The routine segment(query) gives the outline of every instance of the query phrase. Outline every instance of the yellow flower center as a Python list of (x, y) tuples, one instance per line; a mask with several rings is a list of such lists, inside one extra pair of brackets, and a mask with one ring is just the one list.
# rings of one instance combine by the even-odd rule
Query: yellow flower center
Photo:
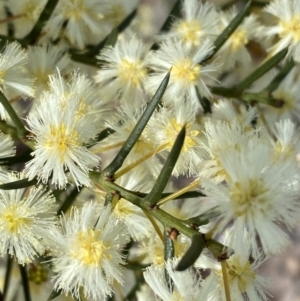
[(292, 35), (293, 42), (294, 44), (299, 42), (300, 38), (300, 14), (296, 15), (290, 20), (282, 20), (279, 22), (279, 26), (281, 26), (282, 30), (279, 36), (282, 38), (288, 35)]
[(87, 114), (88, 108), (88, 107), (84, 99), (85, 98), (81, 98), (79, 103), (78, 108), (76, 112), (76, 118), (79, 119)]
[[(177, 122), (175, 118), (172, 118), (169, 123), (169, 124), (166, 128), (166, 136), (168, 140), (168, 144), (167, 147), (170, 151), (178, 134), (182, 128), (183, 125)], [(197, 144), (194, 138), (192, 137), (196, 137), (199, 135), (199, 131), (195, 130), (189, 130), (192, 125), (192, 123), (188, 123), (186, 126), (186, 135), (185, 139), (181, 152), (185, 153), (186, 152)]]
[(234, 207), (236, 216), (240, 216), (249, 215), (249, 214), (254, 215), (258, 212), (261, 212), (262, 214), (266, 214), (272, 209), (272, 205), (268, 197), (264, 196), (268, 192), (268, 188), (265, 185), (263, 179), (249, 179), (248, 183), (235, 182), (230, 189), (230, 195), (231, 201)]
[(158, 265), (162, 265), (164, 262), (164, 246), (160, 244), (156, 244), (152, 250), (150, 251), (153, 251), (153, 255), (155, 263)]
[(121, 5), (115, 4), (117, 5), (112, 5), (110, 10), (109, 14), (106, 15), (106, 18), (113, 23), (114, 27), (115, 26), (119, 25), (121, 21), (125, 18), (126, 14), (126, 13), (123, 6)]
[(120, 80), (124, 83), (122, 84), (127, 84), (129, 83), (132, 87), (136, 87), (139, 85), (141, 85), (146, 75), (146, 70), (143, 66), (143, 65), (142, 61), (131, 61), (127, 59), (122, 59), (118, 69), (118, 73)]
[(89, 8), (85, 5), (86, 0), (70, 0), (69, 2), (64, 5), (64, 7), (62, 7), (62, 11), (64, 12), (65, 18), (70, 19), (71, 19), (76, 22), (82, 20), (84, 15), (88, 15), (90, 19), (91, 18), (94, 19), (98, 19), (95, 13)]
[(249, 261), (245, 264), (243, 266), (240, 262), (240, 258), (234, 255), (227, 261), (229, 268), (228, 270), (229, 282), (234, 282), (232, 281), (238, 280), (238, 286), (241, 293), (245, 293), (247, 286), (247, 284), (253, 283), (256, 277), (256, 272), (253, 270)]
[(127, 217), (133, 213), (132, 207), (131, 209), (130, 207), (130, 203), (126, 200), (122, 198), (116, 202), (114, 209), (114, 215), (118, 218), (123, 219)]
[(242, 47), (248, 43), (247, 31), (246, 30), (242, 30), (240, 29), (241, 30), (237, 30), (230, 36), (229, 41), (230, 39), (230, 44), (231, 48), (233, 51), (237, 51), (241, 49)]
[(39, 5), (37, 6), (35, 2), (34, 4), (32, 0), (28, 0), (23, 7), (22, 11), (25, 12), (22, 14), (22, 18), (26, 18), (28, 21), (35, 22), (39, 16), (42, 10), (43, 6)]
[(57, 152), (62, 162), (64, 162), (65, 156), (67, 153), (70, 146), (78, 146), (79, 144), (78, 139), (79, 141), (79, 134), (75, 131), (73, 131), (66, 127), (67, 126), (63, 123), (62, 122), (59, 126), (51, 125), (50, 126), (50, 132), (45, 140), (43, 144), (44, 147), (49, 149), (53, 149), (53, 151)]
[(185, 85), (183, 86), (190, 86), (192, 83), (193, 85), (197, 84), (197, 80), (199, 79), (201, 66), (197, 64), (193, 64), (191, 60), (189, 59), (184, 59), (179, 61), (173, 66), (171, 74), (173, 81), (179, 81)]
[(201, 26), (198, 20), (192, 20), (190, 21), (183, 21), (179, 22), (178, 29), (177, 27), (177, 31), (181, 36), (181, 40), (182, 38), (183, 42), (187, 42), (191, 43), (196, 46), (200, 44), (199, 38), (200, 38), (202, 34), (201, 30)]
[[(5, 70), (1, 70), (0, 73), (0, 84), (3, 85), (4, 79), (6, 75), (7, 71)], [(0, 58), (4, 55), (0, 54)]]
[(229, 179), (229, 176), (221, 163), (220, 159), (217, 157), (215, 158), (213, 158), (215, 162), (215, 164), (214, 168), (217, 170), (218, 170), (215, 175), (215, 177), (217, 177), (221, 179), (225, 179), (223, 180)]
[(41, 85), (45, 89), (46, 87), (48, 91), (48, 87), (49, 75), (53, 74), (53, 71), (49, 69), (49, 70), (36, 69), (32, 74), (32, 77), (35, 79), (34, 84), (37, 87)]
[(2, 224), (6, 229), (8, 231), (12, 234), (19, 234), (22, 227), (25, 227), (31, 224), (32, 220), (32, 219), (28, 218), (28, 213), (24, 206), (23, 207), (24, 201), (22, 201), (18, 204), (12, 204), (5, 208), (3, 212), (2, 211), (0, 219), (2, 222)]
[(97, 240), (100, 234), (100, 231), (94, 231), (93, 229), (89, 229), (86, 231), (80, 231), (77, 236), (76, 244), (74, 248), (71, 252), (72, 257), (78, 260), (85, 265), (90, 266), (101, 266), (104, 257), (106, 258), (110, 258), (108, 250), (110, 249), (110, 245), (105, 245), (102, 240)]
[(177, 290), (174, 290), (172, 294), (172, 296), (170, 300), (168, 301), (184, 301), (185, 299), (180, 294)]
[(281, 159), (291, 160), (296, 160), (296, 155), (295, 157), (296, 152), (294, 147), (291, 145), (283, 145), (278, 141), (277, 141), (274, 148), (273, 158), (273, 162), (276, 162)]

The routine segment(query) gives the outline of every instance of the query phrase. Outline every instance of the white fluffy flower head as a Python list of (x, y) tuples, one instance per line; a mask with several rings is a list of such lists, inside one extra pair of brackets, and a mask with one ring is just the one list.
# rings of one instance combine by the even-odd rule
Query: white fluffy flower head
[(204, 193), (211, 198), (210, 207), (218, 206), (220, 213), (218, 228), (222, 232), (232, 219), (235, 221), (230, 234), (233, 239), (233, 247), (237, 249), (239, 245), (244, 239), (244, 229), (248, 230), (251, 241), (251, 247), (255, 257), (258, 253), (258, 247), (256, 239), (256, 234), (259, 236), (264, 252), (268, 254), (277, 254), (282, 252), (288, 241), (286, 234), (279, 228), (278, 223), (284, 223), (289, 227), (293, 226), (297, 222), (300, 209), (297, 200), (297, 195), (299, 192), (297, 176), (294, 169), (291, 165), (295, 162), (277, 161), (275, 166), (272, 160), (272, 150), (268, 144), (267, 146), (265, 141), (253, 140), (247, 142), (246, 152), (237, 152), (233, 150), (225, 151), (218, 156), (227, 174), (227, 187), (222, 186), (221, 184), (217, 185), (211, 182), (203, 181), (203, 185), (205, 189)]
[(62, 229), (55, 232), (53, 237), (56, 243), (53, 260), (54, 270), (57, 274), (54, 278), (55, 282), (55, 289), (61, 289), (66, 293), (71, 293), (78, 299), (81, 287), (86, 298), (91, 298), (95, 300), (102, 300), (112, 293), (112, 284), (114, 280), (120, 283), (124, 282), (120, 266), (123, 262), (121, 248), (127, 243), (127, 232), (121, 224), (117, 224), (116, 220), (112, 215), (110, 206), (103, 207), (91, 202), (87, 202), (81, 210), (73, 208), (70, 217), (61, 219)]
[[(258, 268), (263, 263), (264, 259), (260, 252), (259, 256), (252, 261), (249, 260), (251, 251), (250, 246), (250, 241), (245, 237), (245, 242), (240, 244), (239, 249), (235, 249), (235, 254), (231, 255), (227, 261), (226, 259), (226, 264), (230, 293), (232, 300), (262, 300), (266, 301), (267, 299), (264, 289), (267, 283), (266, 279), (258, 274)], [(224, 291), (224, 286), (223, 275), (220, 263), (211, 258), (206, 253), (202, 253), (198, 262), (197, 268), (211, 269), (211, 273), (204, 281), (202, 294), (208, 294), (208, 300), (219, 300), (225, 301), (226, 299)]]
[(149, 77), (147, 84), (148, 88), (151, 92), (155, 92), (166, 74), (172, 67), (170, 80), (165, 95), (168, 99), (178, 95), (183, 94), (191, 97), (194, 105), (200, 107), (195, 86), (199, 89), (200, 96), (209, 97), (210, 93), (204, 81), (206, 79), (212, 78), (212, 74), (216, 71), (216, 67), (212, 64), (200, 65), (200, 62), (204, 60), (209, 55), (213, 49), (213, 46), (209, 40), (205, 40), (196, 51), (191, 50), (183, 45), (177, 40), (168, 40), (160, 44), (160, 49), (153, 53), (152, 54), (149, 59), (149, 66), (154, 72)]
[[(40, 187), (33, 187), (28, 189), (4, 190), (0, 190), (0, 225), (1, 234), (0, 243), (0, 252), (2, 256), (6, 254), (14, 255), (19, 263), (23, 264), (32, 262), (36, 256), (42, 255), (49, 246), (49, 233), (54, 226), (55, 218), (55, 200), (51, 194), (46, 192)], [(24, 178), (23, 174), (11, 174), (7, 176), (7, 182), (13, 182)]]
[(158, 37), (158, 40), (163, 39), (174, 38), (178, 38), (180, 42), (189, 46), (193, 46), (197, 47), (207, 38), (211, 38), (215, 37), (218, 33), (219, 29), (217, 25), (219, 20), (218, 15), (212, 3), (203, 2), (196, 0), (184, 0), (182, 4), (182, 13), (183, 17), (177, 20), (173, 23), (169, 32), (165, 33)]
[(175, 271), (175, 268), (178, 263), (179, 259), (175, 259), (165, 262), (165, 268), (170, 278), (174, 282), (173, 292), (170, 288), (170, 283), (167, 283), (164, 273), (164, 266), (162, 265), (159, 266), (155, 265), (150, 266), (144, 273), (144, 277), (146, 281), (158, 297), (165, 301), (193, 301), (198, 300), (201, 292), (200, 287), (200, 280), (199, 276), (195, 275), (191, 269), (180, 272)]
[(146, 65), (147, 61), (146, 52), (147, 51), (143, 43), (134, 36), (130, 39), (122, 39), (118, 41), (114, 47), (111, 46), (104, 48), (98, 57), (99, 60), (105, 61), (95, 77), (95, 81), (99, 83), (101, 87), (103, 96), (108, 101), (114, 101), (117, 97), (121, 96), (124, 101), (132, 101), (136, 100), (140, 102), (142, 97), (147, 73)]
[(26, 164), (25, 172), (31, 180), (36, 176), (44, 182), (47, 182), (52, 173), (52, 183), (56, 185), (60, 188), (64, 188), (68, 181), (65, 171), (69, 171), (76, 185), (79, 186), (83, 185), (90, 186), (90, 180), (87, 172), (97, 165), (99, 161), (98, 157), (90, 152), (82, 145), (88, 142), (95, 134), (94, 129), (89, 126), (87, 118), (77, 118), (78, 103), (80, 99), (74, 96), (66, 104), (62, 104), (60, 99), (55, 95), (47, 94), (35, 111), (31, 112), (27, 119), (31, 131), (36, 142), (36, 150), (31, 154), (35, 157)]
[(64, 22), (68, 21), (64, 32), (67, 37), (73, 45), (75, 45), (82, 50), (87, 42), (87, 37), (89, 33), (97, 34), (101, 33), (101, 24), (103, 13), (107, 12), (107, 0), (61, 0), (58, 4), (53, 14), (53, 17), (46, 23), (45, 29), (50, 36), (55, 39), (59, 34)]
[(277, 34), (279, 36), (279, 40), (271, 49), (277, 52), (289, 46), (289, 51), (288, 55), (292, 56), (296, 61), (300, 61), (300, 2), (297, 0), (275, 0), (266, 7), (265, 11), (273, 15), (277, 18), (277, 23), (273, 26), (265, 29), (263, 33), (266, 37), (273, 36)]

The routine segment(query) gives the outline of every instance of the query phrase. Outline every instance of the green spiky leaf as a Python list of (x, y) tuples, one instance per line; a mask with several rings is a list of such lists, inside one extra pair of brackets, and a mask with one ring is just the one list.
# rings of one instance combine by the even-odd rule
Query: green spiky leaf
[(255, 70), (241, 82), (234, 89), (238, 92), (242, 91), (249, 87), (252, 83), (258, 79), (274, 67), (287, 55), (288, 51), (288, 47), (286, 47), (279, 52)]
[(217, 38), (214, 42), (214, 47), (215, 45), (213, 52), (201, 62), (199, 63), (203, 63), (211, 59), (225, 43), (237, 28), (242, 22), (250, 10), (251, 2), (250, 0), (245, 6), (234, 18)]
[(59, 290), (55, 291), (57, 290), (52, 290), (52, 291), (50, 295), (47, 300), (48, 301), (50, 301), (56, 298), (60, 295), (61, 295), (62, 291), (63, 290)]
[(184, 125), (177, 137), (169, 155), (156, 181), (152, 189), (148, 195), (146, 197), (144, 201), (150, 206), (154, 205), (157, 201), (161, 199), (163, 191), (165, 188), (171, 176), (173, 170), (179, 157), (182, 147), (184, 143), (186, 133), (186, 129)]
[(104, 169), (103, 173), (107, 176), (112, 176), (122, 165), (131, 150), (139, 138), (142, 132), (146, 126), (153, 113), (163, 96), (168, 84), (170, 76), (170, 72), (168, 72), (161, 83), (152, 99), (149, 103), (136, 125), (129, 136), (119, 152), (109, 166)]
[(23, 179), (16, 181), (3, 184), (0, 185), (0, 189), (3, 190), (9, 190), (20, 189), (32, 186), (38, 183), (38, 181), (39, 180), (35, 179), (29, 181), (26, 177), (26, 179)]
[(202, 251), (205, 247), (205, 241), (201, 233), (198, 234), (194, 234), (192, 237), (191, 246), (183, 256), (181, 260), (178, 264), (176, 268), (176, 271), (183, 271), (187, 269), (194, 264), (197, 259), (200, 255)]
[(289, 60), (285, 65), (275, 77), (271, 82), (266, 89), (269, 93), (271, 93), (275, 90), (276, 90), (279, 85), (289, 73), (293, 68), (295, 66), (295, 62), (293, 60)]

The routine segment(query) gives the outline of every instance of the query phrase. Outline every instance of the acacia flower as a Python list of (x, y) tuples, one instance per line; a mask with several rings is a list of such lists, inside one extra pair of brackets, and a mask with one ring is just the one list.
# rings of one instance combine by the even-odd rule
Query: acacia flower
[(68, 182), (66, 172), (70, 173), (76, 185), (79, 186), (83, 185), (90, 186), (90, 180), (88, 176), (88, 171), (99, 164), (99, 158), (95, 155), (88, 151), (84, 144), (94, 137), (96, 133), (90, 125), (89, 118), (77, 118), (78, 107), (80, 99), (74, 96), (66, 103), (62, 105), (61, 99), (55, 95), (47, 93), (37, 108), (28, 115), (27, 120), (32, 137), (36, 141), (35, 150), (31, 155), (35, 157), (26, 164), (25, 171), (30, 180), (37, 176), (39, 180), (46, 183), (51, 175), (52, 177), (51, 183), (60, 188), (64, 188)]
[(16, 149), (13, 142), (11, 137), (0, 132), (0, 158), (11, 157), (15, 155), (16, 151)]
[(16, 41), (11, 43), (7, 43), (1, 50), (0, 61), (0, 90), (9, 98), (16, 96), (21, 95), (33, 96), (34, 92), (31, 86), (32, 86), (33, 80), (27, 78), (24, 72), (23, 67), (28, 61), (28, 56), (26, 52), (21, 47)]
[(280, 122), (275, 123), (275, 127), (272, 132), (276, 139), (276, 142), (271, 138), (271, 142), (274, 147), (274, 163), (280, 160), (294, 161), (294, 167), (299, 170), (296, 157), (300, 151), (300, 145), (299, 132), (297, 128), (295, 123), (288, 119), (283, 120), (278, 121)]
[[(36, 256), (42, 255), (49, 246), (50, 240), (49, 234), (55, 223), (55, 200), (51, 193), (44, 190), (40, 187), (32, 187), (28, 189), (4, 190), (0, 190), (0, 229), (1, 233), (0, 242), (0, 252), (2, 256), (8, 254), (16, 257), (17, 261), (22, 264), (32, 262)], [(11, 182), (20, 180), (24, 178), (24, 174), (11, 174), (7, 176), (6, 182)]]
[[(246, 239), (244, 243), (240, 243), (239, 249), (234, 251), (236, 252), (226, 261), (226, 263), (230, 293), (232, 300), (240, 301), (245, 300), (261, 300), (266, 301), (268, 299), (264, 290), (267, 284), (267, 279), (258, 274), (258, 267), (265, 261), (261, 253), (251, 263), (250, 258), (251, 250), (249, 241)], [(212, 259), (203, 252), (197, 262), (196, 267), (205, 269), (209, 268), (211, 271), (210, 275), (205, 280), (203, 286), (203, 292), (208, 293), (208, 300), (224, 301), (226, 300), (224, 286), (223, 275), (220, 262), (218, 262), (214, 259)]]
[(281, 229), (278, 224), (281, 223), (286, 225), (290, 228), (298, 222), (298, 218), (300, 211), (298, 199), (299, 189), (299, 181), (295, 168), (291, 168), (295, 161), (279, 160), (274, 165), (272, 153), (273, 149), (266, 142), (263, 138), (261, 141), (257, 139), (247, 141), (245, 149), (247, 151), (238, 152), (233, 149), (224, 150), (219, 155), (220, 162), (227, 174), (226, 181), (227, 186), (219, 184), (203, 179), (202, 184), (204, 188), (203, 193), (205, 193), (210, 200), (209, 206), (208, 210), (216, 206), (219, 210), (220, 214), (216, 221), (218, 223), (217, 232), (223, 231), (226, 226), (233, 220), (233, 225), (230, 235), (232, 238), (234, 250), (244, 241), (244, 231), (249, 232), (249, 236), (251, 241), (251, 248), (255, 258), (259, 252), (257, 243), (256, 234), (259, 238), (263, 249), (266, 254), (277, 254), (283, 251), (288, 242), (288, 237)]
[(197, 50), (192, 50), (181, 44), (179, 40), (176, 39), (164, 41), (160, 44), (160, 49), (152, 53), (149, 58), (149, 67), (154, 71), (149, 76), (147, 83), (147, 89), (149, 89), (151, 93), (154, 93), (162, 81), (168, 71), (172, 68), (169, 84), (165, 93), (165, 98), (173, 98), (176, 96), (183, 94), (189, 96), (194, 99), (193, 104), (200, 106), (197, 95), (195, 85), (199, 90), (200, 95), (206, 97), (210, 97), (210, 92), (205, 83), (205, 79), (210, 79), (217, 69), (213, 64), (201, 65), (201, 61), (205, 59), (213, 50), (213, 46), (209, 40), (204, 41)]
[[(175, 268), (178, 263), (178, 259), (174, 259), (172, 260), (168, 260), (163, 267), (163, 265), (153, 265), (146, 269), (146, 270), (143, 274), (144, 278), (147, 283), (158, 297), (165, 301), (173, 300), (190, 301), (194, 301), (198, 300), (201, 293), (201, 278), (197, 275), (190, 269), (180, 272), (175, 271)], [(165, 280), (164, 266), (173, 284), (173, 286)]]
[[(226, 71), (232, 69), (238, 64), (245, 66), (251, 64), (251, 57), (247, 50), (246, 46), (250, 40), (256, 38), (257, 33), (257, 29), (259, 26), (256, 15), (251, 14), (250, 16), (245, 17), (243, 21), (233, 33), (226, 41), (219, 51), (219, 57), (222, 70)], [(235, 7), (231, 10), (219, 13), (220, 23), (220, 31), (224, 30), (238, 13)]]
[[(123, 198), (120, 199), (112, 203), (113, 209), (112, 213), (116, 219), (126, 225), (131, 236), (134, 240), (138, 240), (143, 237), (151, 235), (152, 231), (152, 226), (149, 220), (141, 209), (135, 205)], [(133, 171), (128, 173), (120, 178), (115, 182), (120, 186), (132, 191), (141, 191), (146, 193), (150, 191), (154, 183), (153, 179), (150, 174), (145, 172), (140, 169), (134, 169)]]
[(188, 46), (193, 46), (198, 47), (202, 42), (208, 38), (211, 39), (217, 36), (220, 32), (218, 25), (219, 20), (217, 11), (215, 9), (212, 3), (203, 2), (196, 0), (186, 0), (182, 2), (182, 18), (175, 20), (171, 27), (169, 32), (163, 33), (158, 36), (158, 40), (173, 38), (178, 38), (179, 42)]
[(200, 148), (202, 132), (202, 128), (196, 121), (196, 112), (193, 106), (189, 105), (189, 101), (184, 101), (181, 97), (181, 101), (175, 101), (173, 105), (168, 107), (162, 107), (150, 120), (148, 124), (148, 136), (151, 141), (153, 141), (157, 148), (162, 148), (164, 145), (165, 155), (169, 154), (178, 135), (184, 125), (186, 128), (186, 134), (183, 146), (182, 147), (180, 155), (172, 173), (175, 176), (186, 174), (190, 176), (197, 173), (197, 166), (201, 160)]
[(91, 298), (95, 300), (103, 300), (108, 296), (112, 294), (112, 285), (114, 280), (120, 283), (124, 282), (121, 268), (121, 264), (124, 264), (123, 257), (121, 253), (122, 247), (127, 243), (127, 233), (122, 224), (118, 224), (112, 215), (110, 206), (104, 207), (98, 205), (92, 202), (87, 202), (80, 211), (74, 206), (68, 219), (64, 215), (61, 219), (61, 229), (57, 229), (53, 234), (54, 243), (53, 254), (54, 258), (52, 260), (54, 272), (58, 274), (52, 279), (55, 281), (54, 290), (61, 290), (66, 293), (71, 293), (74, 297), (80, 298), (81, 289), (87, 299)]
[(250, 130), (246, 131), (244, 127), (239, 122), (237, 117), (229, 121), (214, 120), (212, 119), (204, 123), (205, 130), (203, 132), (206, 138), (201, 144), (202, 150), (202, 160), (198, 166), (199, 174), (201, 177), (212, 178), (217, 182), (221, 182), (227, 179), (228, 175), (226, 170), (222, 164), (220, 157), (226, 151), (230, 150), (237, 154), (244, 152), (247, 152), (247, 144), (250, 140), (253, 143), (258, 143), (258, 131)]
[(224, 121), (224, 124), (229, 124), (235, 120), (236, 120), (241, 127), (246, 131), (252, 129), (253, 127), (251, 123), (254, 121), (257, 116), (257, 111), (255, 107), (247, 107), (243, 104), (236, 103), (231, 100), (227, 99), (222, 99), (214, 103), (212, 107), (212, 114), (208, 117), (209, 121), (216, 124), (221, 121)]
[(82, 118), (86, 120), (89, 119), (89, 125), (95, 132), (100, 130), (95, 128), (100, 126), (102, 122), (102, 115), (101, 113), (105, 111), (103, 102), (100, 100), (96, 90), (95, 84), (90, 80), (88, 79), (87, 75), (76, 70), (70, 74), (69, 79), (66, 81), (59, 71), (55, 74), (49, 77), (49, 88), (50, 94), (54, 94), (61, 101), (61, 105), (64, 107), (68, 102), (72, 102), (74, 97), (78, 99), (77, 105), (77, 109), (75, 114), (77, 120)]
[[(139, 247), (133, 252), (132, 257), (143, 258), (142, 263), (145, 264), (154, 264), (159, 266), (164, 264), (164, 254), (165, 246), (161, 239), (155, 231), (151, 231), (149, 236), (144, 238), (139, 241)], [(179, 235), (175, 241), (174, 239), (174, 247), (175, 253), (174, 258), (181, 258), (189, 248), (191, 243), (189, 238), (184, 235)]]
[(268, 37), (277, 35), (279, 37), (279, 41), (269, 50), (277, 52), (289, 46), (288, 55), (293, 57), (296, 61), (300, 61), (300, 2), (297, 0), (275, 0), (267, 6), (266, 6), (264, 10), (269, 13), (276, 17), (276, 23), (274, 26), (266, 27), (261, 33), (263, 36)]
[(8, 0), (6, 4), (13, 16), (17, 16), (15, 20), (13, 20), (13, 24), (15, 29), (15, 38), (22, 38), (27, 35), (34, 25), (38, 19), (46, 3), (46, 0), (25, 0), (21, 1), (15, 0)]
[(138, 4), (138, 0), (114, 0), (109, 2), (109, 9), (108, 13), (104, 16), (105, 24), (109, 23), (112, 27), (116, 27), (136, 8)]
[(158, 300), (153, 291), (147, 284), (143, 284), (140, 288), (139, 291), (136, 292), (136, 295), (137, 301), (158, 301)]
[(95, 81), (100, 84), (101, 90), (101, 95), (108, 101), (114, 101), (120, 97), (127, 102), (131, 102), (138, 101), (140, 106), (143, 98), (145, 81), (147, 74), (147, 55), (146, 57), (147, 49), (142, 41), (133, 36), (131, 39), (122, 39), (118, 41), (114, 47), (110, 46), (103, 49), (97, 58), (102, 61), (104, 61), (101, 68), (97, 73), (95, 77)]
[(64, 33), (71, 43), (81, 49), (83, 49), (87, 42), (87, 36), (91, 33), (95, 35), (101, 33), (101, 23), (103, 16), (107, 11), (107, 0), (60, 0), (56, 7), (52, 17), (48, 21), (45, 27), (46, 33), (54, 39), (58, 37), (64, 23), (66, 24), (64, 31)]
[(35, 93), (35, 98), (38, 99), (37, 97), (40, 95), (43, 90), (49, 90), (49, 75), (55, 74), (57, 72), (58, 68), (63, 75), (67, 73), (70, 62), (69, 56), (65, 52), (60, 46), (48, 45), (45, 44), (41, 46), (28, 46), (28, 56), (29, 60), (26, 66), (27, 71), (30, 78), (34, 79)]

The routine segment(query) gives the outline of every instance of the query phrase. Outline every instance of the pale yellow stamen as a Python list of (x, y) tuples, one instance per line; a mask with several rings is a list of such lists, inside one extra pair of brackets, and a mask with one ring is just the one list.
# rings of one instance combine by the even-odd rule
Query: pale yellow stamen
[(230, 40), (230, 44), (231, 48), (233, 51), (237, 51), (241, 49), (242, 47), (248, 43), (247, 31), (245, 30), (239, 29), (241, 30), (237, 30), (231, 35)]
[(79, 134), (75, 131), (70, 131), (63, 122), (59, 126), (51, 125), (50, 126), (50, 132), (47, 138), (43, 144), (44, 147), (49, 149), (53, 149), (53, 151), (57, 152), (60, 157), (61, 161), (64, 161), (65, 156), (67, 153), (69, 147), (72, 146), (78, 146), (79, 144), (78, 139), (79, 141)]
[(289, 20), (282, 20), (279, 22), (279, 26), (281, 26), (282, 30), (279, 36), (282, 38), (288, 35), (292, 35), (293, 41), (294, 44), (299, 42), (300, 40), (300, 14), (296, 15), (291, 19)]
[[(0, 84), (2, 85), (4, 81), (4, 79), (6, 75), (7, 71), (6, 73), (6, 70), (1, 70), (0, 73)], [(0, 58), (2, 56), (0, 53)]]
[(92, 229), (88, 229), (88, 231), (80, 231), (77, 236), (76, 246), (73, 247), (75, 248), (71, 251), (71, 255), (85, 265), (97, 266), (101, 266), (104, 257), (109, 259), (110, 258), (108, 250), (110, 249), (110, 246), (105, 244), (102, 240), (97, 240), (97, 237), (99, 237), (100, 231), (95, 231)]
[(230, 189), (230, 198), (233, 205), (235, 209), (235, 216), (242, 216), (246, 215), (251, 214), (253, 215), (259, 211), (263, 214), (267, 214), (272, 208), (272, 205), (270, 201), (265, 195), (268, 191), (268, 189), (265, 185), (263, 179), (250, 179), (246, 185), (239, 182), (235, 182)]
[(253, 282), (255, 280), (256, 276), (256, 272), (252, 269), (251, 264), (248, 260), (245, 264), (241, 264), (240, 260), (238, 256), (233, 255), (228, 261), (228, 270), (229, 282), (231, 283), (237, 279), (238, 281), (238, 286), (241, 293), (243, 293), (246, 291), (247, 285), (249, 282)]
[(49, 74), (50, 76), (53, 72), (52, 70), (48, 70), (36, 69), (32, 74), (35, 80), (34, 83), (35, 86), (41, 86), (39, 85), (46, 86), (48, 89)]
[(87, 104), (86, 104), (84, 99), (82, 98), (79, 103), (78, 108), (76, 112), (76, 117), (79, 119), (87, 114), (88, 110), (88, 108)]
[(90, 16), (95, 15), (93, 16), (96, 20), (97, 16), (85, 5), (85, 0), (71, 0), (69, 4), (64, 10), (65, 14), (65, 16), (67, 19), (71, 19), (74, 21), (79, 21), (83, 19), (83, 15), (86, 14)]
[(201, 69), (200, 65), (196, 64), (195, 64), (189, 59), (184, 59), (179, 61), (173, 66), (171, 76), (173, 80), (174, 81), (178, 81), (182, 82), (185, 86), (193, 85), (197, 84), (200, 74), (200, 69)]
[(181, 296), (179, 292), (175, 290), (174, 290), (172, 294), (172, 296), (170, 300), (168, 301), (183, 301), (186, 299), (182, 296)]
[(178, 257), (182, 257), (185, 252), (187, 251), (188, 247), (189, 247), (187, 243), (180, 242), (177, 238), (173, 243), (174, 243), (175, 256)]
[[(172, 118), (166, 128), (166, 134), (167, 138), (169, 141), (167, 147), (169, 149), (171, 149), (178, 134), (182, 128), (183, 124), (178, 123), (175, 118)], [(199, 136), (199, 131), (195, 130), (189, 130), (192, 125), (192, 123), (188, 123), (187, 125), (186, 123), (186, 135), (184, 143), (181, 150), (184, 154), (186, 152), (197, 144), (194, 138), (195, 137)]]
[(191, 43), (196, 46), (200, 44), (199, 38), (201, 35), (201, 26), (198, 20), (192, 20), (190, 21), (180, 21), (177, 28), (177, 32), (181, 35), (181, 40), (182, 38), (183, 42), (187, 42)]
[(26, 18), (28, 21), (35, 22), (36, 20), (39, 16), (42, 10), (43, 6), (38, 5), (38, 6), (32, 1), (27, 1), (27, 2), (22, 9), (23, 13), (21, 16), (22, 18)]
[(127, 59), (122, 59), (122, 60), (119, 66), (118, 74), (121, 81), (125, 84), (130, 83), (131, 86), (136, 87), (142, 83), (146, 75), (146, 70), (143, 66), (143, 65), (142, 61), (130, 61)]
[(127, 217), (133, 213), (133, 211), (131, 207), (130, 208), (130, 203), (126, 200), (122, 198), (115, 203), (117, 204), (112, 204), (115, 206), (113, 211), (115, 216), (118, 218), (123, 219)]
[(121, 21), (125, 18), (126, 14), (126, 13), (122, 5), (115, 4), (117, 5), (111, 5), (110, 11), (106, 16), (107, 19), (111, 21), (114, 25), (115, 26), (119, 25)]
[(161, 246), (157, 245), (152, 249), (154, 250), (150, 250), (153, 252), (154, 259), (155, 257), (155, 262), (157, 265), (161, 265), (164, 264), (164, 245)]
[(25, 201), (21, 201), (18, 205), (14, 204), (12, 204), (5, 208), (1, 215), (1, 219), (4, 226), (10, 233), (19, 234), (21, 228), (23, 227), (27, 227), (31, 224), (32, 220), (32, 219), (24, 217), (26, 215), (26, 210), (22, 205)]

